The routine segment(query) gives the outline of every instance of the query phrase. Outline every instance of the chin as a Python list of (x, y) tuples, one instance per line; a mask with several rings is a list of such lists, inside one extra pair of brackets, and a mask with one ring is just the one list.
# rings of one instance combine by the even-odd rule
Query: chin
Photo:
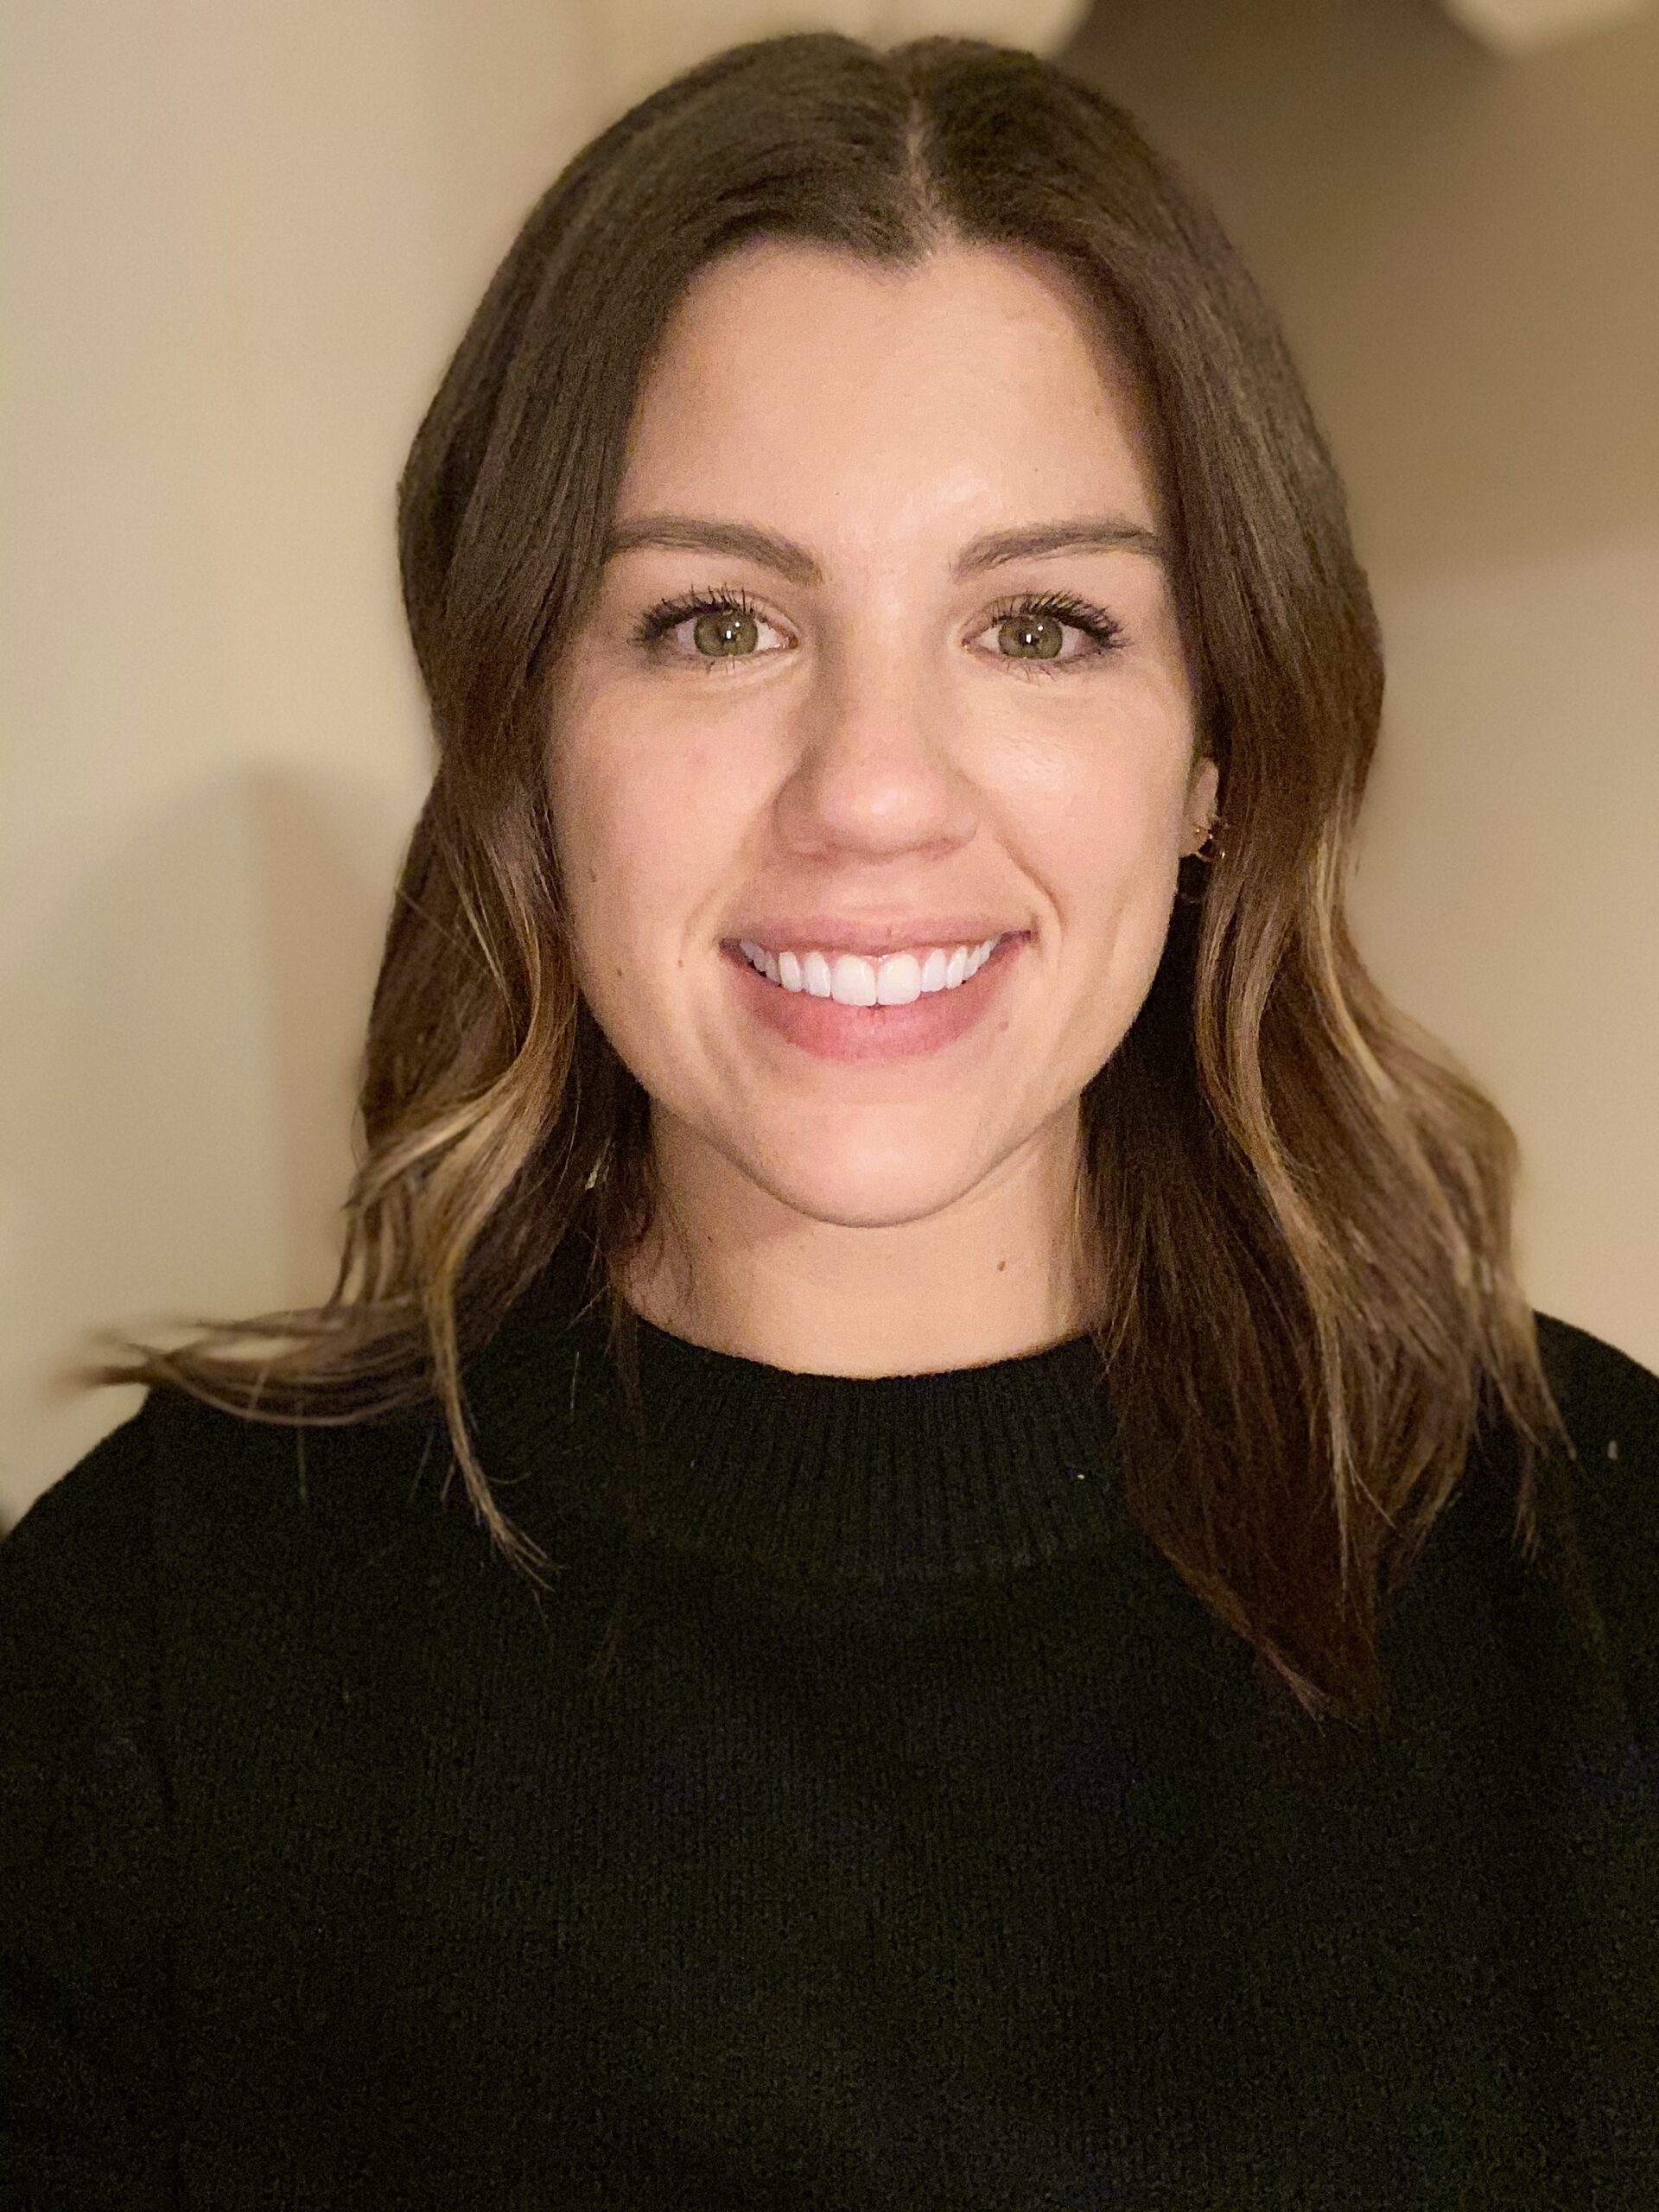
[(798, 1160), (745, 1161), (744, 1172), (779, 1203), (806, 1218), (845, 1227), (893, 1227), (931, 1217), (953, 1204), (980, 1180), (990, 1163), (970, 1161), (960, 1155), (918, 1157), (914, 1149), (896, 1153), (886, 1147), (864, 1149), (849, 1146), (830, 1160), (817, 1159), (810, 1171), (803, 1172)]

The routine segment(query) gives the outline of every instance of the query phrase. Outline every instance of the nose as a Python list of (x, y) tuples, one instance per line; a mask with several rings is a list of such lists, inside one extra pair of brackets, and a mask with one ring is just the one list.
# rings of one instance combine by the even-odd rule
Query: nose
[(802, 704), (791, 735), (795, 760), (779, 796), (779, 829), (791, 846), (803, 854), (875, 859), (952, 849), (973, 836), (979, 813), (963, 749), (963, 717), (941, 661), (896, 644), (891, 627), (828, 664)]

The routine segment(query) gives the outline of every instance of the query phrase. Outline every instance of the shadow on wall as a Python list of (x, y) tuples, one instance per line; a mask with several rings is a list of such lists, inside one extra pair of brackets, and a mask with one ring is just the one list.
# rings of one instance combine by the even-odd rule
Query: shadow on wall
[(1132, 111), (1216, 207), (1280, 311), (1349, 482), (1366, 565), (1389, 575), (1496, 559), (1507, 562), (1624, 536), (1659, 518), (1659, 10), (1516, 61), (1483, 49), (1427, 3), (1332, 7), (1327, 0), (1100, 0), (1060, 59)]
[(3, 1033), (32, 1039), (28, 1059), (13, 1065), (0, 1114), (0, 1141), (13, 1178), (9, 1267), (17, 1321), (0, 1354), (7, 1458), (0, 1465), (0, 1492), (16, 1510), (138, 1403), (138, 1394), (67, 1385), (65, 1369), (85, 1355), (86, 1326), (168, 1331), (198, 1315), (229, 1316), (325, 1294), (334, 1277), (340, 1208), (352, 1168), (352, 1124), (365, 1023), (397, 860), (408, 831), (381, 790), (253, 766), (196, 787), (102, 860), (20, 956), (0, 995)]

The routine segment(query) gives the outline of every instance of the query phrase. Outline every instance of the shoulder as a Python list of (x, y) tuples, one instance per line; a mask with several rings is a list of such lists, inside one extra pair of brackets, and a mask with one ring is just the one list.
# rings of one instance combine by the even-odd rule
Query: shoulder
[[(1589, 1598), (1599, 1623), (1597, 1633), (1617, 1670), (1627, 1717), (1646, 1740), (1659, 1732), (1659, 1376), (1627, 1353), (1574, 1325), (1541, 1313), (1536, 1318), (1541, 1354), (1571, 1446), (1570, 1458), (1557, 1450), (1546, 1454), (1542, 1497), (1560, 1569)], [(1554, 1506), (1564, 1508), (1560, 1521), (1548, 1519)]]
[(406, 1514), (421, 1488), (435, 1496), (444, 1457), (437, 1449), (441, 1423), (429, 1409), (385, 1421), (321, 1427), (249, 1419), (205, 1403), (178, 1389), (160, 1387), (39, 1497), (0, 1545), (0, 1615), (19, 1637), (46, 1621), (55, 1638), (134, 1636), (149, 1618), (156, 1588), (181, 1593), (194, 1574), (228, 1585), (270, 1572), (276, 1557), (296, 1549), (353, 1551), (386, 1536), (385, 1515), (399, 1503)]
[[(1659, 1445), (1659, 1375), (1605, 1339), (1553, 1314), (1532, 1314), (1537, 1324), (1537, 1345), (1565, 1421), (1586, 1422), (1591, 1431), (1626, 1420), (1633, 1451)], [(1605, 1442), (1620, 1445), (1614, 1429), (1609, 1429)], [(1616, 1448), (1610, 1458), (1620, 1458)]]
[(1585, 1510), (1616, 1509), (1646, 1523), (1659, 1547), (1659, 1375), (1607, 1340), (1553, 1314), (1535, 1314), (1538, 1348), (1575, 1457), (1575, 1492)]
[(66, 1666), (101, 1649), (118, 1671), (130, 1651), (144, 1642), (153, 1575), (154, 1469), (149, 1445), (153, 1420), (146, 1405), (103, 1438), (73, 1469), (41, 1495), (0, 1544), (0, 1646), (16, 1654), (27, 1680), (35, 1658), (49, 1649)]

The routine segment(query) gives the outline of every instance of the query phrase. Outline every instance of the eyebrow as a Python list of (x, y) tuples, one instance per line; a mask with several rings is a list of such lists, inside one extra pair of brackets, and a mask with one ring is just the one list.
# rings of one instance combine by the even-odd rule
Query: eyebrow
[[(617, 524), (604, 546), (605, 561), (640, 547), (712, 551), (748, 559), (802, 586), (821, 584), (823, 573), (812, 554), (790, 539), (752, 524), (670, 514), (647, 514)], [(1162, 562), (1166, 550), (1154, 532), (1126, 518), (1109, 515), (985, 533), (968, 542), (952, 563), (953, 577), (961, 580), (1014, 561), (1076, 550), (1128, 550)]]

